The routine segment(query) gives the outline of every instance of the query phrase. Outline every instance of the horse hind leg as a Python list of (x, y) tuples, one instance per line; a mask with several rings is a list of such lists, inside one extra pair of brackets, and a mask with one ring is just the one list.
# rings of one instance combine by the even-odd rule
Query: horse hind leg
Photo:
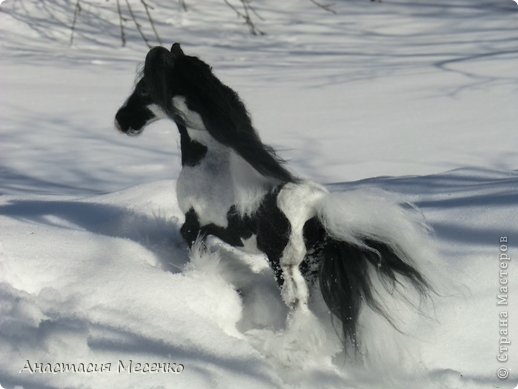
[(301, 264), (306, 257), (306, 249), (301, 234), (292, 232), (289, 241), (285, 248), (279, 261), (282, 281), (281, 292), (282, 299), (289, 309), (285, 329), (271, 342), (269, 352), (277, 356), (284, 364), (300, 366), (314, 362), (337, 352), (330, 343), (322, 323), (308, 307), (309, 293), (309, 285), (300, 268)]
[(264, 252), (267, 256), (280, 288), (283, 301), (289, 310), (284, 330), (272, 333), (267, 330), (257, 330), (249, 331), (252, 343), (266, 354), (278, 360), (284, 364), (298, 366), (327, 355), (331, 349), (327, 340), (326, 331), (319, 320), (311, 311), (308, 306), (310, 294), (310, 289), (301, 269), (301, 265), (307, 256), (304, 234), (304, 227), (308, 215), (312, 214), (308, 210), (308, 203), (292, 197), (293, 192), (290, 188), (270, 195), (263, 204), (259, 216), (257, 241), (258, 249)]
[(309, 291), (307, 283), (300, 270), (300, 265), (304, 259), (306, 252), (303, 239), (293, 232), (280, 260), (280, 265), (282, 277), (284, 282), (281, 289), (281, 293), (283, 300), (290, 309), (290, 311), (299, 310), (306, 311), (309, 297)]
[(307, 307), (309, 296), (309, 292), (308, 283), (301, 271), (300, 267), (306, 256), (306, 243), (304, 235), (306, 223), (315, 215), (314, 205), (324, 194), (323, 189), (310, 183), (304, 184), (286, 184), (279, 193), (277, 200), (277, 204), (279, 208), (286, 217), (291, 227), (288, 241), (282, 253), (280, 260), (280, 265), (284, 279), (284, 284), (282, 288), (282, 296), (286, 304), (291, 308), (295, 310), (308, 311)]

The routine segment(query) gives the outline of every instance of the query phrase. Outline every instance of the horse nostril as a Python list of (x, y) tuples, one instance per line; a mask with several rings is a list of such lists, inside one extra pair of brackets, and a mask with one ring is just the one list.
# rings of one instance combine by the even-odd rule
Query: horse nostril
[(121, 125), (121, 124), (117, 118), (114, 121), (114, 125), (115, 127), (119, 132), (126, 133), (128, 129), (125, 126)]
[(114, 123), (115, 128), (119, 131), (122, 132), (122, 129), (119, 122), (118, 122), (117, 118), (115, 118)]

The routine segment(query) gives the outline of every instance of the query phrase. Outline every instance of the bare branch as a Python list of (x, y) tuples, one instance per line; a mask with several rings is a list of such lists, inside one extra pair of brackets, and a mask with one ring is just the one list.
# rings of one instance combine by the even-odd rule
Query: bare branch
[(249, 6), (250, 11), (252, 11), (252, 12), (259, 20), (264, 21), (265, 19), (259, 14), (255, 8), (250, 5)]
[(76, 25), (77, 19), (81, 11), (81, 7), (80, 0), (77, 0), (74, 11), (73, 21), (72, 24), (71, 29), (70, 46), (74, 45), (73, 44), (74, 36)]
[(236, 12), (237, 16), (242, 17), (243, 17), (242, 13), (231, 3), (227, 0), (224, 0), (224, 1), (230, 8)]
[(321, 8), (326, 11), (331, 13), (336, 14), (336, 12), (332, 7), (335, 5), (333, 4), (324, 4), (320, 3), (315, 0), (310, 0), (310, 2)]
[(141, 0), (141, 4), (142, 3), (144, 7), (150, 24), (152, 28), (158, 43), (162, 46), (162, 42), (156, 29), (155, 26), (154, 22), (149, 11), (149, 8), (151, 8), (147, 3), (145, 0)]
[[(265, 32), (261, 31), (255, 24), (251, 17), (250, 12), (251, 11), (258, 16), (256, 10), (251, 6), (247, 0), (240, 0), (242, 5), (243, 11), (240, 10), (236, 7), (228, 0), (223, 1), (235, 12), (237, 16), (244, 20), (245, 24), (247, 24), (250, 30), (250, 33), (254, 35), (265, 35)], [(263, 18), (258, 17), (261, 19)]]
[[(140, 11), (135, 14), (131, 4), (131, 0), (124, 0), (128, 11), (124, 10), (123, 0), (116, 0), (116, 5), (119, 21), (121, 45), (126, 47), (128, 38), (127, 33), (131, 27), (126, 22), (132, 21), (140, 36), (147, 46), (151, 48), (155, 40), (161, 45), (163, 44), (157, 28), (156, 19), (155, 9), (152, 0), (139, 0), (146, 13), (148, 21), (154, 34), (154, 39), (150, 33), (149, 40), (144, 31), (144, 26), (138, 18), (142, 18)], [(258, 27), (257, 22), (265, 20), (257, 11), (252, 0), (222, 0), (244, 23), (248, 28), (251, 34), (256, 35), (265, 35), (267, 34)], [(81, 12), (86, 12), (82, 7), (89, 0), (74, 0), (75, 4), (73, 18), (70, 28), (71, 32), (70, 37), (70, 45), (74, 45), (74, 39), (77, 32), (77, 25)], [(330, 0), (308, 0), (313, 4), (327, 12), (335, 14), (334, 3), (322, 3)], [(184, 11), (188, 10), (187, 0), (178, 0), (178, 4)], [(24, 0), (13, 0), (15, 4), (19, 3), (24, 8)], [(370, 0), (373, 1), (382, 1), (380, 0)], [(112, 0), (106, 0), (108, 3)], [(133, 7), (136, 6), (134, 1)]]
[(188, 11), (187, 5), (185, 0), (178, 0), (179, 3), (183, 10), (183, 11), (187, 12), (185, 11)]
[(125, 34), (123, 22), (124, 22), (124, 19), (121, 12), (120, 1), (121, 0), (117, 0), (117, 9), (119, 17), (120, 29), (121, 35), (121, 39), (122, 47), (125, 47), (126, 43), (126, 39)]
[(250, 32), (254, 35), (265, 35), (265, 33), (259, 29), (257, 28), (250, 15), (250, 10), (256, 14), (255, 9), (251, 6), (247, 0), (240, 0), (243, 6), (243, 8), (245, 12), (245, 23), (249, 26)]
[(146, 44), (150, 49), (152, 47), (149, 42), (149, 41), (143, 33), (140, 25), (136, 19), (135, 14), (134, 14), (130, 4), (129, 1), (130, 0), (125, 0), (126, 3), (130, 14), (135, 25), (139, 33)]

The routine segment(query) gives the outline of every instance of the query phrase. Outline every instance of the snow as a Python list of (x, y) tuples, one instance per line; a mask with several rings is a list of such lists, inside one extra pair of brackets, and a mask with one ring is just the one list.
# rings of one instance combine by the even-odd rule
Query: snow
[[(327, 13), (309, 2), (254, 1), (261, 17), (257, 25), (268, 35), (253, 37), (222, 1), (188, 1), (189, 12), (182, 12), (175, 1), (155, 0), (157, 27), (167, 44), (179, 40), (185, 52), (198, 55), (212, 65), (217, 75), (241, 94), (263, 139), (278, 149), (293, 171), (336, 190), (380, 187), (416, 204), (434, 229), (434, 239), (452, 281), (461, 292), (439, 299), (433, 321), (421, 316), (408, 324), (413, 336), (401, 336), (382, 326), (373, 328), (382, 352), (378, 363), (365, 370), (350, 361), (333, 358), (333, 344), (327, 344), (297, 365), (281, 363), (268, 353), (296, 339), (300, 344), (308, 330), (319, 326), (333, 336), (327, 314), (314, 302), (320, 323), (302, 323), (307, 327), (283, 332), (286, 311), (269, 269), (261, 258), (249, 256), (233, 258), (232, 253), (188, 254), (178, 231), (183, 218), (175, 198), (175, 182), (180, 170), (178, 133), (170, 122), (155, 122), (138, 138), (124, 137), (113, 129), (113, 116), (130, 91), (147, 49), (128, 21), (127, 47), (121, 48), (114, 1), (84, 1), (72, 47), (68, 47), (74, 3), (61, 0), (7, 0), (0, 7), (0, 320), (0, 386), (6, 388), (174, 388), (286, 387), (389, 388), (512, 388), (518, 384), (517, 305), (518, 273), (514, 261), (518, 239), (518, 140), (516, 106), (518, 91), (516, 32), (518, 8), (512, 1), (439, 0), (434, 2), (397, 0), (374, 3), (365, 0), (335, 1), (336, 14)], [(46, 374), (21, 371), (27, 362), (114, 364), (111, 372)], [(184, 364), (182, 373), (116, 373), (118, 360), (147, 363), (164, 362)], [(508, 237), (509, 306), (498, 306), (500, 238)], [(508, 311), (511, 342), (508, 362), (498, 363), (499, 311)], [(508, 380), (498, 380), (495, 372), (503, 366), (511, 372)], [(387, 348), (387, 339), (395, 339), (404, 351)], [(135, 9), (142, 18), (145, 14), (136, 1)], [(152, 32), (143, 22), (145, 34)]]

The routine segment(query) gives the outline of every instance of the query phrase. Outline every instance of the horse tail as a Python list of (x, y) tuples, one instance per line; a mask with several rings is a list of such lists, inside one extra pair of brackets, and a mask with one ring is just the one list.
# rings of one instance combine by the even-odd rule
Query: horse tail
[(368, 190), (354, 190), (346, 192), (330, 193), (316, 205), (317, 217), (325, 232), (324, 242), (321, 246), (321, 263), (318, 277), (322, 296), (331, 313), (341, 321), (344, 346), (352, 345), (355, 350), (359, 350), (358, 319), (366, 304), (371, 310), (385, 318), (398, 331), (396, 323), (388, 312), (388, 308), (396, 309), (384, 300), (384, 296), (396, 297), (416, 308), (424, 299), (428, 299), (434, 288), (423, 272), (434, 253), (429, 244), (429, 229), (424, 223), (420, 214), (409, 204), (400, 204), (387, 192), (372, 192)]

